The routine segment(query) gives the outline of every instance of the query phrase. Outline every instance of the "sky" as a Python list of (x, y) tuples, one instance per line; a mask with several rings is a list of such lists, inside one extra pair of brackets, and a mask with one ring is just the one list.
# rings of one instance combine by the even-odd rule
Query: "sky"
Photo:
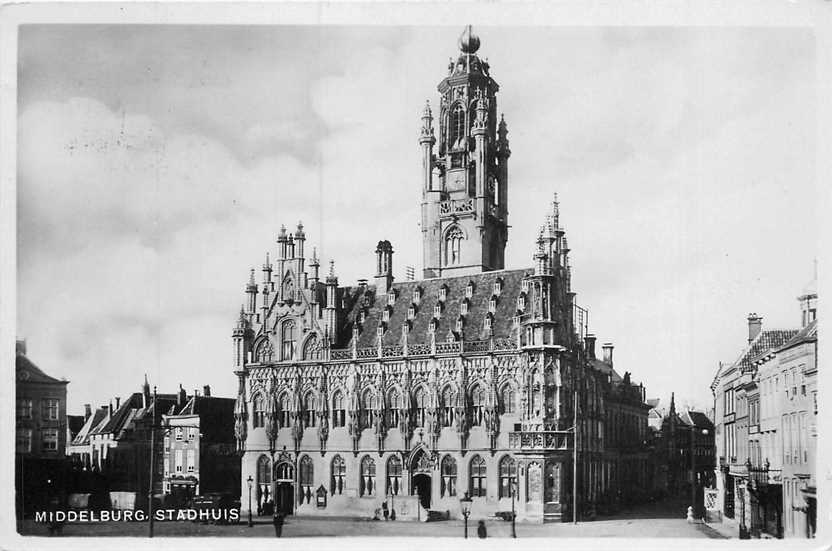
[[(29, 358), (51, 375), (68, 379), (69, 414), (139, 390), (145, 374), (162, 393), (211, 385), (214, 395), (235, 396), (231, 335), (251, 267), (261, 267), (282, 223), (292, 230), (302, 219), (309, 251), (315, 246), (325, 267), (332, 259), (342, 285), (373, 275), (375, 243), (387, 238), (394, 246), (394, 275), (403, 280), (406, 266), (422, 267), (419, 221), (421, 155), (418, 136), (425, 99), (438, 104), (437, 84), (445, 76), (461, 27), (28, 25), (20, 28), (18, 81), (18, 338), (26, 338)], [(483, 27), (474, 27), (499, 88), (498, 110), (505, 115), (510, 139), (508, 268), (531, 267), (535, 236), (556, 191), (570, 246), (577, 303), (589, 309), (590, 329), (602, 342), (613, 342), (615, 369), (645, 384), (649, 396), (706, 409), (713, 404), (709, 387), (720, 362), (735, 361), (747, 339), (747, 314), (762, 314), (764, 328), (796, 328), (800, 322), (797, 297), (812, 278), (818, 246), (819, 185), (816, 181), (816, 56), (814, 35), (806, 28), (696, 27)]]

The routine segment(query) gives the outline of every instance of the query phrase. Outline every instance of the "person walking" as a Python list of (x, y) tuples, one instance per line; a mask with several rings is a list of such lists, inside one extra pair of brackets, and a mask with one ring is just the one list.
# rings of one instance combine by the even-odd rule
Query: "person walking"
[(275, 534), (278, 539), (282, 536), (282, 530), (284, 522), (284, 516), (282, 512), (278, 509), (276, 509), (273, 516), (273, 523), (275, 530)]
[(487, 533), (485, 524), (484, 520), (480, 520), (478, 523), (477, 534), (479, 538), (483, 539), (487, 537)]

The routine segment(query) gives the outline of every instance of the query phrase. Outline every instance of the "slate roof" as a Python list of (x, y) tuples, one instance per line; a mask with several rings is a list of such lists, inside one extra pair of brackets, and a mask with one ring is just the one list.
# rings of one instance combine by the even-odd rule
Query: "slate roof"
[[(152, 398), (147, 408), (143, 407), (143, 393), (135, 392), (116, 409), (103, 424), (92, 431), (94, 433), (114, 434), (116, 439), (122, 438), (128, 430), (132, 429), (135, 421), (140, 420), (149, 415), (153, 407)], [(160, 415), (176, 406), (178, 396), (174, 394), (157, 394), (157, 414)]]
[(67, 385), (68, 381), (58, 379), (48, 375), (44, 372), (24, 355), (20, 353), (16, 355), (16, 376), (19, 381), (21, 378), (21, 373), (25, 372), (29, 376), (24, 380), (27, 382), (37, 383), (58, 384)]
[(597, 359), (590, 359), (589, 362), (592, 367), (597, 370), (606, 375), (609, 375), (611, 382), (615, 383), (619, 383), (623, 381), (623, 378), (615, 371), (611, 365), (603, 361)]
[[(409, 306), (413, 303), (416, 289), (421, 287), (421, 299), (416, 309), (408, 337), (410, 343), (430, 343), (429, 325), (434, 315), (434, 306), (439, 302), (441, 286), (447, 286), (447, 292), (436, 332), (436, 341), (441, 342), (447, 340), (448, 332), (456, 329), (456, 323), (466, 296), (466, 289), (469, 282), (474, 284), (473, 294), (468, 301), (468, 312), (464, 319), (463, 341), (481, 340), (487, 338), (484, 321), (489, 311), (489, 303), (494, 291), (494, 284), (498, 278), (502, 278), (502, 289), (497, 301), (492, 323), (492, 333), (495, 338), (512, 336), (513, 319), (517, 312), (517, 299), (522, 291), (522, 280), (533, 273), (533, 268), (526, 269), (494, 271), (460, 276), (413, 281), (393, 282), (391, 289), (397, 294), (381, 343), (386, 346), (401, 344), (402, 326), (407, 320)], [(337, 348), (346, 348), (352, 345), (353, 326), (364, 308), (365, 299), (368, 305), (357, 343), (358, 348), (377, 346), (377, 329), (383, 318), (383, 313), (388, 305), (388, 294), (378, 290), (375, 285), (339, 288), (341, 298), (345, 303), (347, 314)]]
[(756, 337), (745, 351), (737, 363), (743, 371), (751, 369), (755, 360), (773, 349), (779, 348), (787, 342), (799, 332), (796, 330), (781, 330), (764, 330)]
[(684, 411), (679, 417), (685, 425), (693, 425), (698, 427), (713, 428), (713, 423), (704, 412), (696, 411)]
[(74, 438), (78, 433), (85, 423), (84, 415), (67, 415), (67, 425), (70, 435)]
[(192, 396), (188, 402), (178, 411), (172, 415), (198, 415), (200, 419), (200, 431), (204, 440), (212, 442), (234, 442), (234, 409), (237, 401), (232, 398), (197, 396)]
[(783, 345), (777, 350), (784, 350), (808, 342), (813, 342), (817, 340), (817, 318), (799, 331)]
[(93, 433), (94, 429), (100, 425), (103, 426), (103, 423), (108, 415), (108, 410), (104, 407), (96, 409), (85, 422), (81, 429), (80, 429), (71, 442), (72, 445), (81, 445), (89, 443), (89, 436)]
[(657, 398), (652, 398), (654, 399), (648, 399), (646, 400), (646, 404), (655, 409), (659, 404), (661, 399)]

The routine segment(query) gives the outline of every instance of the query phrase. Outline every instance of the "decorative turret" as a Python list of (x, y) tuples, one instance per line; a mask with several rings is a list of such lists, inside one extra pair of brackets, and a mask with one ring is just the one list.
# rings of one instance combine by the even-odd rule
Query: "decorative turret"
[(296, 257), (302, 259), (304, 258), (304, 243), (306, 238), (305, 233), (303, 230), (303, 226), (302, 221), (299, 221), (294, 235), (294, 239), (296, 246)]
[(377, 264), (377, 268), (375, 278), (377, 282), (376, 288), (378, 293), (386, 293), (390, 290), (393, 281), (392, 268), (393, 247), (389, 241), (385, 240), (378, 242), (376, 250)]
[(336, 342), (338, 329), (337, 324), (337, 296), (338, 279), (335, 273), (334, 266), (334, 260), (330, 260), (330, 266), (329, 273), (326, 279), (326, 291), (325, 324), (326, 330), (331, 343)]
[(309, 265), (312, 270), (312, 275), (309, 281), (309, 288), (313, 290), (312, 297), (312, 302), (317, 302), (317, 295), (314, 291), (316, 288), (319, 281), (319, 271), (320, 263), (317, 254), (316, 248), (313, 247), (312, 257)]
[(254, 267), (250, 271), (250, 277), (248, 282), (246, 286), (246, 293), (248, 297), (248, 308), (247, 313), (251, 319), (255, 315), (256, 309), (256, 297), (258, 292), (254, 274), (255, 272)]
[(287, 242), (288, 244), (287, 236), (287, 232), (285, 226), (281, 224), (281, 228), (278, 234), (277, 242), (278, 244), (279, 259), (283, 260), (287, 258)]

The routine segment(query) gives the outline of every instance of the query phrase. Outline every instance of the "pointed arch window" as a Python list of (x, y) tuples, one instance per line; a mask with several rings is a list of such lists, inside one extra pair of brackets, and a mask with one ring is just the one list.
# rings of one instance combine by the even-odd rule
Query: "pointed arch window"
[(316, 427), (316, 398), (314, 393), (311, 391), (306, 394), (303, 407), (304, 409), (304, 421), (306, 427)]
[(346, 473), (346, 463), (340, 455), (336, 455), (332, 460), (331, 473), (331, 482), (330, 493), (333, 495), (341, 495), (343, 492), (345, 487)]
[(301, 487), (301, 496), (300, 494), (301, 503), (310, 503), (313, 494), (314, 474), (313, 464), (312, 460), (308, 455), (304, 455), (301, 459), (299, 467), (299, 483)]
[(254, 400), (253, 411), (253, 428), (260, 428), (265, 426), (266, 408), (265, 399), (262, 393), (258, 393)]
[(279, 426), (282, 428), (289, 427), (291, 424), (291, 403), (289, 398), (288, 393), (285, 392), (280, 395), (279, 400)]
[(332, 400), (332, 421), (333, 427), (345, 427), (345, 411), (343, 394), (339, 390), (334, 393)]
[(415, 426), (420, 427), (425, 427), (425, 414), (427, 403), (427, 394), (423, 387), (417, 389), (415, 396), (415, 401), (416, 405), (415, 412)]
[(387, 467), (387, 482), (386, 495), (398, 495), (401, 489), (402, 479), (402, 464), (401, 459), (397, 456), (393, 456), (388, 460)]
[(288, 321), (283, 324), (281, 331), (281, 349), (282, 353), (281, 358), (284, 361), (289, 361), (294, 358), (294, 354), (296, 335), (296, 327), (294, 321)]
[(403, 407), (403, 402), (402, 397), (397, 388), (390, 389), (388, 396), (387, 421), (387, 426), (391, 427), (395, 427), (398, 425), (400, 417), (400, 411)]
[(477, 426), (482, 424), (484, 404), (485, 404), (485, 391), (482, 386), (478, 385), (474, 387), (471, 393), (472, 400), (471, 413), (471, 420), (472, 424)]
[(508, 414), (514, 414), (516, 410), (516, 393), (511, 387), (507, 385), (503, 390), (502, 395), (503, 413)]
[(376, 466), (374, 461), (370, 456), (366, 456), (362, 459), (360, 468), (361, 470), (360, 483), (359, 488), (360, 496), (373, 496), (375, 493), (375, 484)]
[(361, 428), (368, 428), (373, 425), (375, 413), (375, 396), (372, 389), (367, 388), (362, 394), (360, 404), (360, 412)]
[(485, 460), (477, 454), (471, 459), (470, 470), (470, 496), (475, 497), (485, 497), (487, 494), (486, 489), (487, 473), (487, 469)]
[(451, 148), (460, 147), (463, 144), (458, 142), (465, 136), (465, 110), (461, 103), (456, 103), (452, 108), (449, 120), (449, 144)]
[(455, 394), (450, 386), (446, 386), (442, 392), (441, 417), (442, 427), (449, 427), (453, 425), (454, 419), (454, 412)]
[(516, 481), (516, 464), (514, 458), (507, 455), (502, 458), (499, 464), (499, 498), (506, 498), (511, 497)]
[(313, 335), (308, 338), (304, 346), (303, 355), (303, 359), (308, 360), (322, 360), (322, 353), (317, 335)]
[(461, 261), (461, 244), (464, 239), (464, 234), (458, 226), (455, 226), (447, 232), (445, 240), (445, 265), (458, 265)]
[(268, 501), (270, 497), (271, 478), (271, 464), (269, 458), (262, 454), (258, 459), (257, 464), (257, 495), (258, 511), (262, 510), (262, 505)]
[(446, 455), (441, 462), (441, 486), (440, 491), (442, 497), (453, 497), (457, 495), (456, 489), (457, 481), (457, 464), (453, 457)]

